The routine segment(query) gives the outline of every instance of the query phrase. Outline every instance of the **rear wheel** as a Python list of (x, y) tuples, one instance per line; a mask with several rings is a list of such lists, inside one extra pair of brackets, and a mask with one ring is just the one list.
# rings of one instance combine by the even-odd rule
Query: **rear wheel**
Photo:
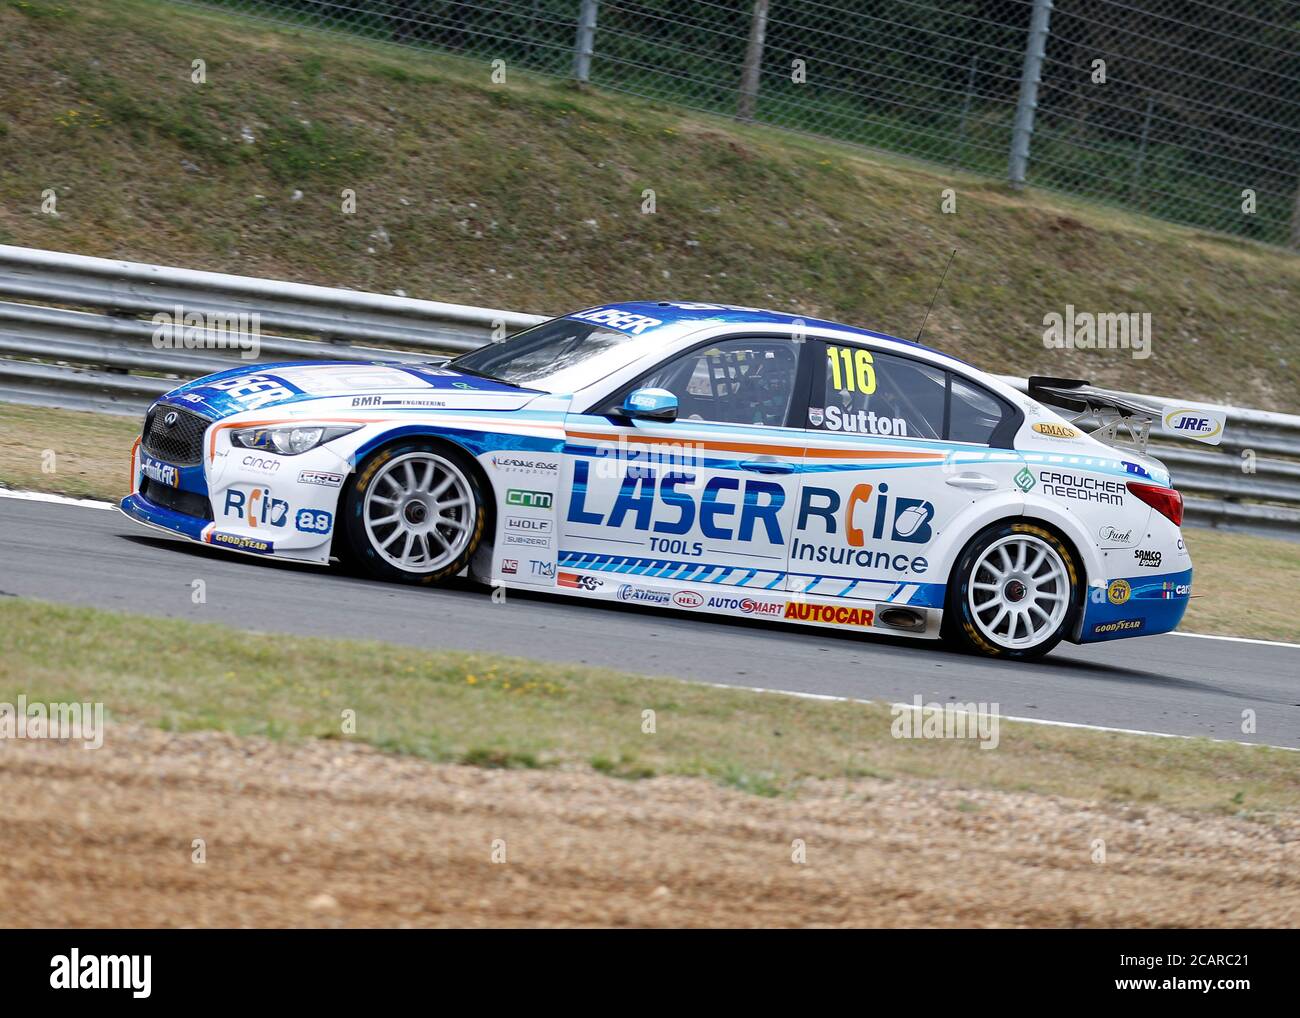
[(431, 585), (457, 575), (467, 564), (481, 541), (485, 520), (485, 504), (476, 475), (463, 455), (433, 443), (413, 441), (378, 451), (357, 472), (346, 494), (344, 511), (350, 562), (376, 578)]
[(945, 614), (946, 634), (960, 645), (989, 656), (1014, 659), (1033, 659), (1047, 653), (1064, 637), (1075, 620), (1081, 586), (1074, 557), (1063, 541), (1048, 529), (1027, 523), (999, 523), (985, 529), (970, 542), (959, 560), (949, 586)]

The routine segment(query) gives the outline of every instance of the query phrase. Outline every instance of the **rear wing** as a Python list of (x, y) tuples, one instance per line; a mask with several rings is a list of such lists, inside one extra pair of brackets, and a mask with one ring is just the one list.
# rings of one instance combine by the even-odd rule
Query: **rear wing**
[(1095, 425), (1088, 435), (1110, 445), (1126, 439), (1141, 453), (1146, 453), (1152, 425), (1159, 421), (1161, 434), (1217, 445), (1222, 440), (1227, 416), (1224, 410), (1203, 406), (1189, 406), (1149, 397), (1137, 397), (1094, 387), (1087, 380), (1030, 375), (1027, 382), (1027, 395), (1043, 404), (1073, 412), (1071, 422), (1087, 431), (1086, 424)]

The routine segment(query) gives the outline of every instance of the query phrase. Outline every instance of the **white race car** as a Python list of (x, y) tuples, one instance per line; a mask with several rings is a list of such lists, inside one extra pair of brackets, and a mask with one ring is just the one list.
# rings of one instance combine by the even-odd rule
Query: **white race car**
[(917, 344), (860, 329), (755, 309), (692, 303), (605, 304), (556, 319), (448, 362), (302, 363), (236, 368), (183, 384), (152, 405), (133, 453), (134, 490), (120, 508), (140, 522), (221, 548), (324, 565), (333, 557), (378, 579), (434, 584), (465, 572), (488, 584), (651, 606), (926, 639), (943, 636), (992, 656), (1029, 659), (1063, 640), (1090, 642), (1172, 631), (1190, 597), (1191, 562), (1180, 534), (1182, 499), (1159, 462), (1093, 438), (1040, 401), (1124, 418), (1134, 410), (1067, 379), (1031, 379), (1032, 398), (959, 360)]

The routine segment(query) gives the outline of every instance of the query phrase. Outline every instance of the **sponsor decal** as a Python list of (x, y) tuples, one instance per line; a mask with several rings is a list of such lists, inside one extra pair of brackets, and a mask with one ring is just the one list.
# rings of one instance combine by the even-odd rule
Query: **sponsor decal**
[[(624, 601), (652, 604), (666, 605), (675, 600), (668, 592), (632, 586), (624, 583), (619, 589), (616, 596), (619, 600)], [(564, 579), (568, 574), (561, 574), (560, 584), (568, 586)], [(575, 577), (580, 580), (591, 580), (593, 577)], [(585, 589), (594, 589), (592, 586)]]
[(549, 537), (542, 536), (518, 535), (520, 534), (507, 533), (504, 537), (503, 544), (539, 548), (548, 548), (552, 545)]
[(1162, 562), (1162, 553), (1158, 551), (1139, 549), (1134, 549), (1134, 556), (1138, 566), (1149, 568), (1159, 568)]
[(550, 509), (553, 503), (553, 494), (545, 492), (517, 489), (508, 489), (506, 503), (516, 507)]
[(369, 396), (354, 397), (351, 402), (352, 408), (365, 407), (375, 407), (383, 405), (383, 397), (378, 395), (371, 395)]
[(1014, 476), (1014, 483), (1024, 492), (1029, 492), (1035, 485), (1035, 479), (1033, 474), (1028, 467), (1024, 467)]
[(1221, 411), (1201, 409), (1179, 408), (1165, 413), (1162, 418), (1163, 430), (1167, 433), (1213, 445), (1220, 443), (1226, 422), (1226, 414)]
[(179, 468), (154, 458), (141, 450), (141, 471), (145, 477), (153, 481), (172, 487), (179, 487)]
[(1170, 581), (1166, 581), (1161, 584), (1160, 599), (1166, 599), (1185, 598), (1190, 596), (1191, 585), (1186, 583), (1175, 583)]
[[(838, 535), (842, 520), (846, 547), (838, 541), (832, 544), (814, 544), (795, 537), (791, 544), (791, 557), (796, 560), (898, 572), (925, 573), (929, 562), (922, 556), (868, 547), (868, 535), (872, 541), (924, 544), (933, 538), (931, 523), (935, 513), (935, 506), (927, 500), (891, 495), (888, 483), (864, 484), (855, 485), (845, 502), (834, 489), (803, 487), (795, 532), (806, 533), (812, 520), (818, 519), (827, 537)], [(865, 515), (866, 526), (859, 525)]]
[(275, 378), (263, 375), (252, 375), (209, 383), (204, 386), (221, 392), (247, 410), (255, 410), (267, 405), (294, 398), (294, 392)]
[(536, 560), (530, 560), (530, 571), (532, 575), (550, 578), (554, 578), (556, 574), (556, 567), (554, 561)]
[(1117, 632), (1129, 632), (1141, 630), (1145, 623), (1145, 618), (1119, 620), (1093, 625), (1091, 632), (1095, 635), (1102, 635)]
[(526, 456), (503, 454), (495, 454), (489, 459), (493, 466), (503, 471), (548, 474), (558, 473), (559, 467), (558, 461), (549, 461)]
[(874, 623), (874, 609), (812, 604), (797, 602), (786, 602), (783, 618), (807, 622), (816, 622), (844, 626), (871, 627)]
[(823, 408), (817, 407), (816, 408), (810, 407), (808, 413), (808, 419), (811, 426), (816, 427), (820, 427), (824, 421), (824, 415)]
[(1119, 605), (1127, 602), (1130, 598), (1131, 590), (1129, 583), (1125, 580), (1121, 579), (1115, 579), (1109, 585), (1107, 591), (1107, 597), (1111, 604)]
[(825, 427), (828, 431), (900, 437), (907, 437), (907, 422), (901, 418), (884, 416), (863, 410), (851, 411), (834, 406), (827, 406), (824, 411), (825, 415)]
[(339, 487), (343, 483), (344, 475), (337, 473), (309, 470), (303, 470), (298, 474), (298, 483), (332, 487)]
[(549, 519), (543, 519), (528, 517), (506, 517), (506, 529), (512, 531), (524, 531), (539, 534), (551, 534), (553, 525), (553, 521)]
[(267, 554), (273, 552), (273, 546), (272, 542), (246, 536), (230, 534), (222, 532), (213, 532), (210, 543), (220, 545), (244, 551)]
[(502, 559), (500, 570), (502, 574), (511, 575), (517, 574), (519, 565), (518, 560), (510, 559)]
[(603, 586), (604, 582), (601, 578), (592, 576), (565, 572), (560, 572), (557, 577), (557, 585), (563, 587), (593, 591)]
[[(697, 530), (708, 540), (764, 543), (783, 548), (786, 543), (779, 516), (787, 497), (783, 484), (762, 479), (715, 476), (699, 490), (694, 474), (674, 473), (660, 478), (652, 468), (628, 469), (608, 511), (589, 506), (589, 462), (577, 460), (566, 519), (571, 523), (614, 528), (628, 528), (657, 535), (685, 535)], [(796, 559), (923, 573), (928, 564), (924, 558), (867, 549), (868, 534), (873, 541), (925, 544), (931, 540), (935, 507), (929, 500), (891, 495), (888, 483), (855, 485), (845, 501), (836, 489), (802, 486), (795, 530), (802, 534), (814, 526), (830, 538), (842, 532), (849, 547), (795, 541), (792, 547)], [(652, 536), (652, 550), (672, 554), (700, 554), (701, 543)], [(858, 516), (868, 518), (859, 526)]]
[(1098, 534), (1100, 540), (1106, 543), (1129, 544), (1132, 540), (1132, 528), (1122, 531), (1112, 525), (1105, 525), (1099, 529)]
[(332, 514), (327, 511), (315, 509), (300, 509), (295, 516), (295, 526), (298, 531), (321, 534), (328, 534), (332, 528)]
[(1040, 422), (1032, 425), (1032, 430), (1037, 433), (1048, 437), (1066, 439), (1070, 439), (1078, 437), (1080, 433), (1072, 427), (1067, 425), (1049, 422)]
[(754, 615), (779, 617), (784, 613), (784, 603), (763, 601), (748, 597), (738, 597), (711, 596), (708, 601), (707, 607), (711, 608), (735, 611), (745, 615)]
[(289, 505), (285, 500), (273, 498), (267, 488), (254, 488), (247, 492), (241, 489), (232, 488), (227, 490), (223, 512), (226, 517), (233, 517), (245, 521), (250, 528), (265, 525), (276, 527), (284, 527), (287, 521)]
[(280, 468), (281, 464), (280, 460), (275, 460), (253, 454), (242, 457), (241, 465), (251, 471), (264, 474), (273, 474)]
[(1126, 489), (1125, 484), (1120, 481), (1102, 479), (1086, 475), (1055, 471), (1041, 471), (1038, 475), (1046, 493), (1078, 501), (1095, 502), (1112, 505), (1123, 505)]
[(698, 593), (694, 591), (685, 590), (676, 592), (672, 597), (673, 603), (682, 608), (697, 608), (704, 604), (705, 598)]
[(663, 324), (662, 320), (613, 308), (600, 307), (567, 316), (572, 319), (597, 323), (617, 330), (639, 335), (646, 330)]

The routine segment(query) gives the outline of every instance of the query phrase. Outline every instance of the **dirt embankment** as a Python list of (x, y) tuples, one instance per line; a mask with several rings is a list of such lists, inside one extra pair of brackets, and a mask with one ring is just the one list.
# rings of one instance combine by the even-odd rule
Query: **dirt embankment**
[[(1300, 913), (1300, 821), (1291, 817), (1243, 819), (1074, 802), (1039, 795), (968, 792), (916, 781), (813, 783), (794, 799), (763, 799), (684, 777), (629, 782), (588, 773), (485, 770), (390, 756), (362, 746), (323, 741), (289, 745), (209, 733), (179, 735), (116, 725), (99, 751), (49, 743), (0, 743), (6, 818), (0, 829), (0, 926), (534, 926), (567, 925), (772, 926), (802, 925), (947, 926), (1297, 925)], [(206, 862), (193, 862), (195, 839), (203, 839)], [(807, 862), (791, 859), (802, 841)]]

